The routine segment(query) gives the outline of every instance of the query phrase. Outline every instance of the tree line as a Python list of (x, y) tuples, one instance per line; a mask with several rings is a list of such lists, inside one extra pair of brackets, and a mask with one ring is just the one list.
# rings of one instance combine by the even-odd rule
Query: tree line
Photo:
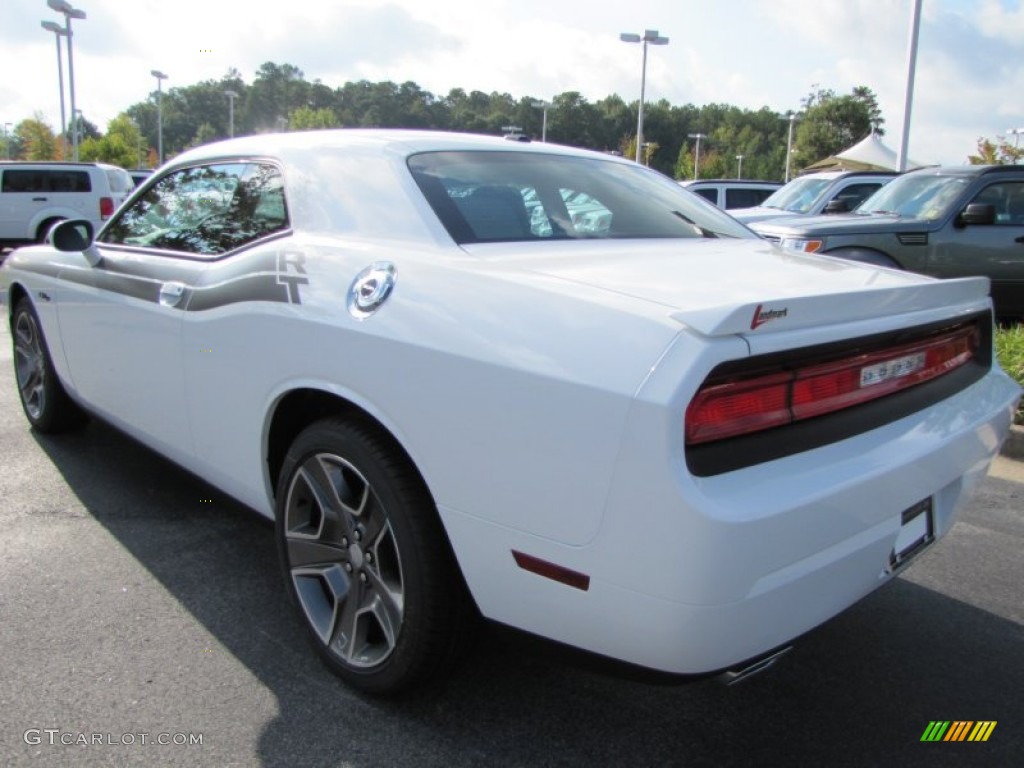
[[(538, 97), (453, 89), (440, 97), (411, 82), (348, 82), (337, 88), (307, 78), (295, 65), (267, 62), (259, 68), (250, 84), (233, 68), (220, 79), (172, 88), (162, 93), (163, 135), (165, 159), (192, 146), (227, 137), (264, 132), (349, 127), (419, 128), (500, 135), (513, 129), (540, 140), (544, 111)], [(735, 177), (740, 169), (736, 156), (742, 155), (742, 177), (756, 179), (783, 179), (791, 120), (766, 107), (754, 111), (724, 104), (674, 106), (664, 99), (645, 104), (643, 157), (648, 164), (675, 178), (694, 178), (695, 162), (700, 178)], [(873, 90), (862, 85), (843, 95), (820, 87), (804, 98), (794, 124), (792, 172), (849, 147), (872, 132), (884, 134), (884, 122)], [(547, 141), (634, 157), (638, 105), (613, 94), (592, 103), (574, 90), (555, 95), (547, 108)], [(158, 112), (156, 91), (148, 99), (129, 106), (102, 131), (86, 120), (79, 118), (80, 159), (109, 162), (127, 167), (154, 166), (156, 159)], [(66, 142), (37, 116), (20, 122), (8, 139), (12, 157), (27, 159), (60, 159)], [(699, 164), (696, 155), (695, 134), (701, 134)], [(229, 105), (228, 91), (237, 94)]]

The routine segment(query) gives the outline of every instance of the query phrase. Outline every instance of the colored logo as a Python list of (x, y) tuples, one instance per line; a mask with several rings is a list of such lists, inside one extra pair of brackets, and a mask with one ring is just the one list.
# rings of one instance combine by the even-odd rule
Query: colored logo
[(920, 740), (924, 742), (951, 741), (988, 741), (998, 721), (930, 721)]
[(784, 308), (779, 310), (769, 309), (763, 309), (763, 305), (759, 304), (754, 312), (750, 327), (752, 331), (764, 324), (773, 320), (786, 317), (788, 313), (788, 308)]

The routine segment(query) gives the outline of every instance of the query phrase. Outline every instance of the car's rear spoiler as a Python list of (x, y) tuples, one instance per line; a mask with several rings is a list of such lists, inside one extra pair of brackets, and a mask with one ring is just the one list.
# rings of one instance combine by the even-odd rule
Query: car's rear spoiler
[(671, 317), (706, 336), (763, 334), (863, 320), (888, 315), (908, 313), (945, 307), (964, 312), (976, 311), (988, 301), (990, 282), (984, 277), (970, 277), (874, 289), (869, 288), (852, 291), (808, 296), (773, 297), (767, 293), (763, 301), (673, 312)]

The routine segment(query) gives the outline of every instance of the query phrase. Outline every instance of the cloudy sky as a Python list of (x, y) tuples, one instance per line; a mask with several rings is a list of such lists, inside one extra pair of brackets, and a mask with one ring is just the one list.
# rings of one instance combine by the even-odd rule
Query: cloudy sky
[[(74, 58), (77, 107), (101, 129), (120, 111), (155, 91), (152, 68), (169, 74), (164, 88), (220, 78), (233, 66), (250, 82), (262, 62), (291, 63), (310, 79), (337, 87), (353, 79), (411, 81), (439, 96), (456, 87), (548, 99), (564, 91), (579, 91), (592, 102), (615, 92), (629, 102), (639, 97), (641, 46), (619, 42), (619, 33), (656, 29), (671, 42), (649, 50), (646, 96), (676, 104), (726, 103), (752, 109), (794, 110), (815, 85), (844, 93), (865, 84), (879, 95), (889, 145), (897, 148), (902, 129), (906, 63), (912, 0), (589, 0), (293, 0), (274, 4), (215, 0), (73, 0), (89, 17), (74, 23)], [(1024, 125), (1024, 9), (1020, 0), (923, 0), (909, 155), (922, 161), (961, 165), (982, 137), (995, 138)], [(0, 16), (0, 122), (16, 123), (40, 110), (54, 128), (60, 123), (54, 35), (40, 28), (41, 20), (62, 20), (43, 0), (3, 0)]]

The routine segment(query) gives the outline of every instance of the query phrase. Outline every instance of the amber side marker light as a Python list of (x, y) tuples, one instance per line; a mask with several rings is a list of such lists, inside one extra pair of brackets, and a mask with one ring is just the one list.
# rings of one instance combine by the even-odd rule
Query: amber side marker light
[(899, 392), (940, 377), (966, 364), (975, 356), (981, 336), (975, 326), (969, 326), (929, 339), (833, 361), (716, 383), (705, 383), (687, 408), (685, 432), (687, 445), (695, 445), (751, 433), (835, 412)]
[(512, 549), (512, 554), (518, 567), (535, 574), (583, 591), (588, 591), (591, 578), (587, 575)]

